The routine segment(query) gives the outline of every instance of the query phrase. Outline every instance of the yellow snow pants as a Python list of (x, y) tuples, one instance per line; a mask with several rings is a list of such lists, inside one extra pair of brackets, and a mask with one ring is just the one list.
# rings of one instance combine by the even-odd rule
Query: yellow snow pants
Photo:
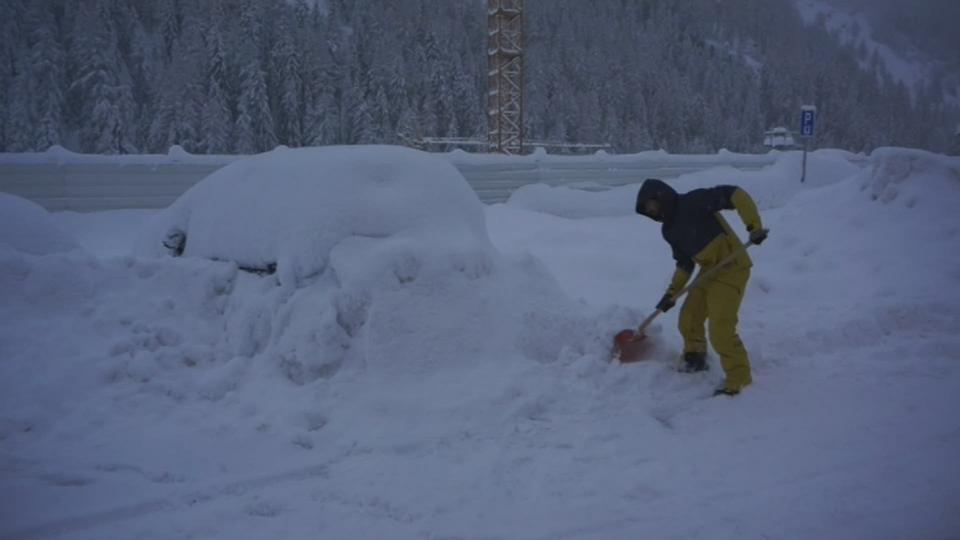
[(682, 306), (679, 316), (679, 329), (684, 341), (684, 352), (696, 352), (707, 353), (707, 343), (704, 324), (708, 320), (710, 344), (719, 356), (726, 377), (725, 388), (738, 391), (752, 382), (751, 370), (747, 352), (737, 333), (738, 313), (750, 274), (750, 268), (739, 268), (721, 273), (703, 284), (692, 288)]

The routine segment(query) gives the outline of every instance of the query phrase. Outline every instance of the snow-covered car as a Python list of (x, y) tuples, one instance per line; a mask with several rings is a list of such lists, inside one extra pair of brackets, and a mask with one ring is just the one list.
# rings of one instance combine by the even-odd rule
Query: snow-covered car
[(450, 256), (461, 260), (457, 264), (486, 265), (492, 249), (485, 226), (482, 204), (459, 172), (446, 161), (412, 149), (387, 146), (358, 146), (291, 149), (283, 148), (234, 162), (205, 178), (157, 216), (149, 226), (140, 247), (148, 253), (193, 256), (234, 262), (243, 269), (272, 273), (275, 269), (282, 281), (292, 281), (321, 272), (329, 264), (333, 250), (345, 251), (362, 243), (364, 253), (389, 253), (414, 265), (422, 264), (422, 257)]

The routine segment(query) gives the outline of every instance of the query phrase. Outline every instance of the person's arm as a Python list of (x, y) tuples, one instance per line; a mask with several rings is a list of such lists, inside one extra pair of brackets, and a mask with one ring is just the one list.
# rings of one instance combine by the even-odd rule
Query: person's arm
[(676, 268), (666, 293), (674, 298), (678, 292), (686, 285), (690, 278), (695, 267), (695, 263), (690, 257), (686, 257), (680, 254), (674, 248), (673, 257), (676, 262)]
[(756, 204), (750, 195), (744, 189), (731, 185), (723, 185), (712, 188), (698, 190), (701, 204), (709, 211), (714, 212), (722, 210), (736, 210), (748, 231), (763, 229), (762, 222)]
[(735, 188), (730, 198), (732, 205), (737, 212), (746, 227), (748, 232), (763, 230), (761, 218), (756, 205), (753, 199), (746, 191), (741, 188)]
[(716, 212), (722, 210), (736, 210), (749, 234), (750, 241), (756, 244), (761, 244), (768, 234), (763, 227), (761, 218), (755, 202), (747, 192), (738, 186), (722, 185), (713, 188), (700, 190), (701, 203), (710, 211)]
[(656, 308), (663, 312), (667, 311), (675, 305), (675, 300), (678, 293), (688, 282), (695, 267), (695, 264), (693, 260), (680, 254), (674, 248), (673, 256), (677, 263), (676, 268), (670, 283), (666, 292), (657, 305)]

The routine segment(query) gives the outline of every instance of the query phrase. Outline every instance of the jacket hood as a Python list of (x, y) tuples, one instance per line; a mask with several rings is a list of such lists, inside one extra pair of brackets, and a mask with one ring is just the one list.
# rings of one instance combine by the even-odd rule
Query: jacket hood
[[(637, 213), (659, 222), (669, 221), (673, 218), (676, 208), (678, 195), (676, 191), (663, 181), (658, 179), (646, 179), (639, 190), (635, 209)], [(646, 214), (643, 210), (645, 202), (651, 199), (656, 200), (660, 203), (661, 209), (661, 215), (657, 216), (651, 216)]]

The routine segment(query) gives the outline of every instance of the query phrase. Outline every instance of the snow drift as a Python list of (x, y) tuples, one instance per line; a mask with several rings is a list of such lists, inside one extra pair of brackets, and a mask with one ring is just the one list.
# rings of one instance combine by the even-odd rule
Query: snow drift
[(950, 196), (955, 190), (960, 189), (960, 159), (936, 154), (921, 150), (893, 148), (879, 148), (872, 153), (868, 166), (861, 176), (863, 189), (868, 190), (874, 200), (890, 203), (898, 199), (908, 206), (913, 207), (919, 198), (939, 198), (943, 195)]
[[(449, 423), (433, 420), (452, 414), (465, 418), (499, 399), (519, 400), (508, 374), (540, 369), (544, 364), (592, 362), (607, 352), (611, 321), (566, 295), (540, 261), (528, 256), (502, 256), (487, 236), (483, 207), (453, 166), (413, 150), (380, 147), (276, 151), (237, 162), (207, 178), (147, 225), (138, 248), (155, 256), (97, 259), (83, 252), (42, 259), (19, 253), (0, 254), (0, 291), (5, 300), (0, 317), (0, 339), (5, 345), (0, 377), (5, 383), (0, 396), (0, 439), (16, 447), (53, 450), (50, 441), (81, 425), (71, 444), (80, 456), (93, 451), (102, 436), (116, 436), (140, 414), (164, 416), (174, 411), (233, 416), (250, 430), (261, 424), (279, 426), (281, 440), (308, 447), (320, 428), (331, 433), (356, 431), (355, 423), (381, 419), (369, 427), (415, 438), (450, 429)], [(165, 256), (161, 241), (171, 227), (187, 234), (183, 257)], [(264, 276), (239, 270), (239, 265), (259, 266), (276, 261), (277, 273)], [(174, 438), (186, 427), (160, 420), (155, 429)]]
[(5, 193), (0, 193), (0, 248), (4, 247), (26, 253), (40, 255), (69, 251), (81, 247), (76, 239), (55, 224), (46, 210), (31, 201)]
[[(774, 163), (757, 171), (744, 171), (728, 166), (715, 167), (666, 180), (672, 186), (680, 192), (723, 184), (732, 184), (746, 189), (753, 197), (761, 210), (779, 208), (799, 192), (832, 184), (848, 178), (861, 169), (851, 161), (857, 157), (847, 152), (832, 150), (821, 150), (809, 153), (806, 183), (800, 183), (802, 154), (795, 152), (779, 153)], [(506, 203), (512, 207), (540, 212), (573, 219), (596, 217), (633, 215), (638, 183), (604, 190), (600, 185), (594, 190), (578, 189), (564, 186), (556, 187), (540, 184), (533, 184), (522, 187), (514, 192)]]
[(460, 174), (448, 163), (422, 152), (396, 147), (334, 147), (317, 149), (279, 150), (236, 162), (199, 183), (149, 225), (140, 249), (157, 254), (172, 229), (185, 233), (184, 257), (235, 262), (240, 267), (264, 268), (276, 263), (276, 275), (263, 280), (240, 274), (229, 285), (243, 288), (231, 294), (225, 306), (225, 353), (229, 356), (263, 358), (275, 364), (288, 380), (300, 385), (331, 377), (345, 365), (377, 365), (379, 370), (397, 370), (406, 374), (484, 359), (555, 361), (568, 346), (582, 354), (598, 347), (603, 333), (592, 329), (587, 311), (564, 295), (546, 270), (534, 259), (505, 260), (494, 250), (487, 234), (483, 206)]

